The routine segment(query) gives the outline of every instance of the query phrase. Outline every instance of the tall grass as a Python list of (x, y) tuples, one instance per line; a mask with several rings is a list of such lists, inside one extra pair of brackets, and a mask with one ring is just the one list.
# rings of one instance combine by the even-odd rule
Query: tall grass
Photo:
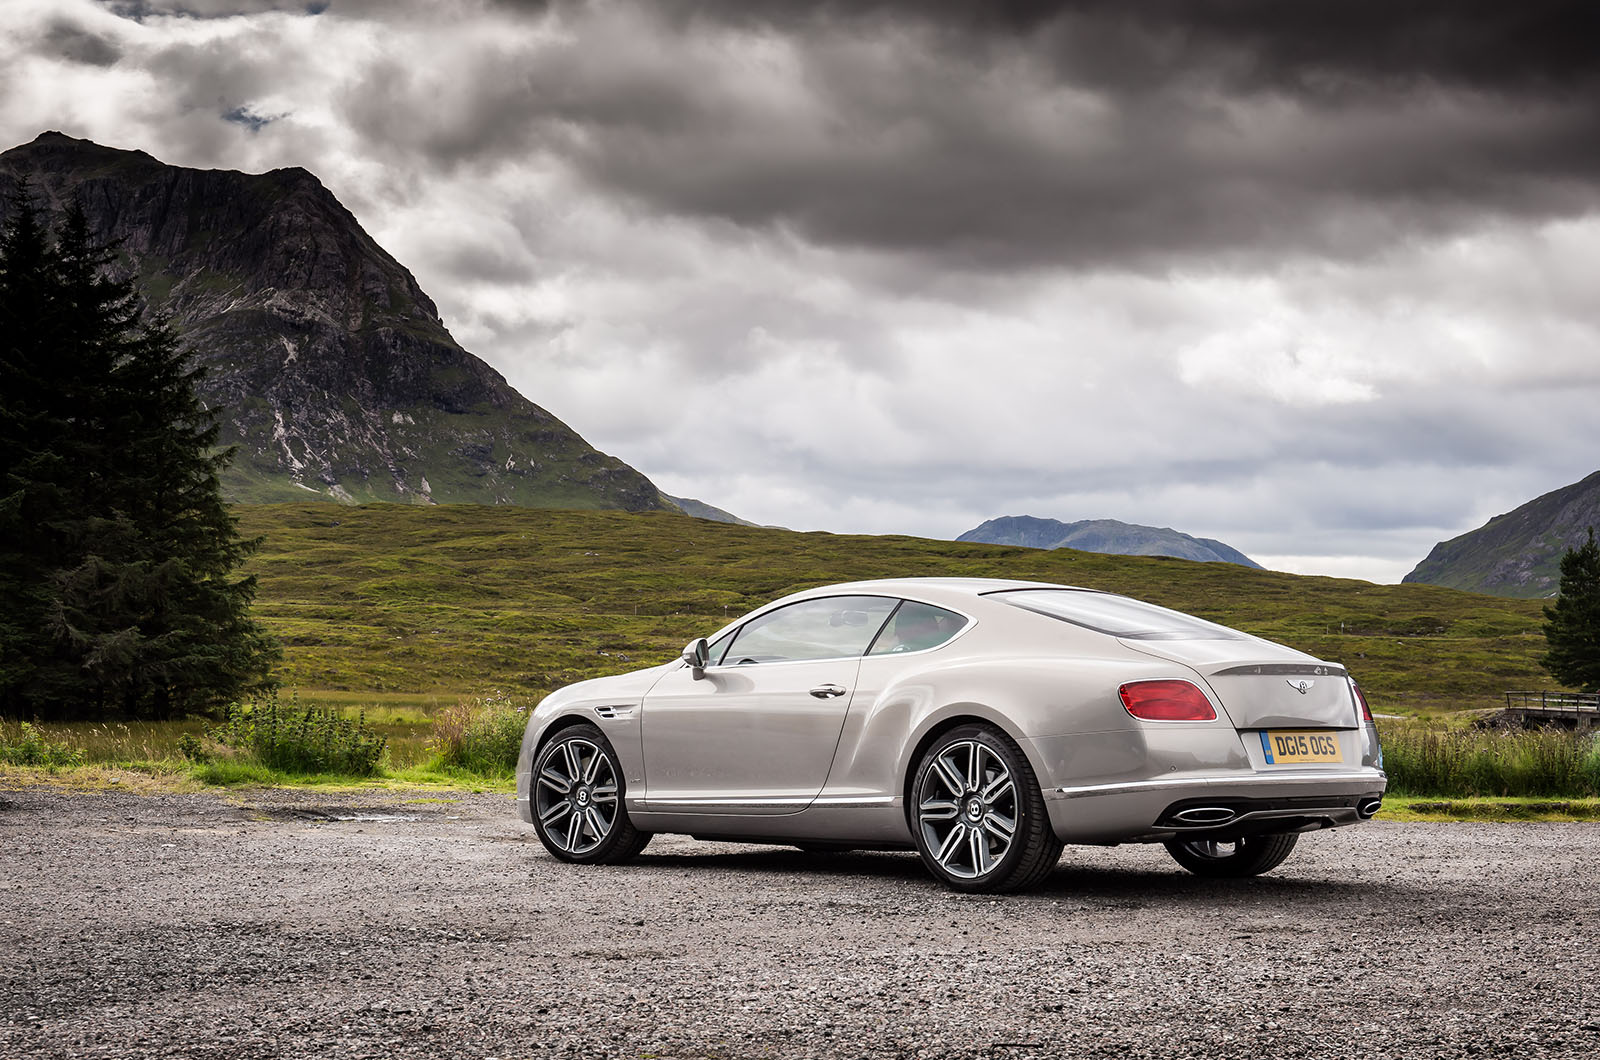
[(514, 774), (528, 717), (528, 705), (498, 691), (488, 695), (458, 702), (435, 716), (431, 746), (435, 753), (434, 766), (457, 769), (488, 776), (506, 776)]
[(1600, 740), (1594, 736), (1555, 731), (1438, 730), (1404, 725), (1383, 732), (1384, 766), (1390, 778), (1390, 792), (1405, 795), (1432, 796), (1541, 796), (1574, 797), (1600, 796)]
[(46, 726), (54, 736), (82, 753), (87, 764), (100, 764), (136, 761), (144, 762), (177, 761), (180, 757), (180, 746), (183, 739), (201, 734), (209, 723), (205, 719), (192, 718), (184, 720), (161, 721), (53, 723)]

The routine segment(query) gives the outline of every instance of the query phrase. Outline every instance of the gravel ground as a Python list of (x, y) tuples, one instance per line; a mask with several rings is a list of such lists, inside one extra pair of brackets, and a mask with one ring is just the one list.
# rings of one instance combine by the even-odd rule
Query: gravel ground
[(1256, 881), (1205, 882), (1179, 871), (1160, 848), (1071, 848), (1043, 889), (1017, 898), (956, 897), (932, 883), (912, 854), (823, 855), (661, 837), (630, 867), (577, 869), (550, 860), (506, 796), (344, 795), (275, 791), (211, 795), (74, 794), (39, 788), (0, 792), (0, 1057), (780, 1057), (1450, 1057), (1471, 1055), (1600, 1056), (1600, 825), (1374, 824), (1306, 837), (1284, 867)]

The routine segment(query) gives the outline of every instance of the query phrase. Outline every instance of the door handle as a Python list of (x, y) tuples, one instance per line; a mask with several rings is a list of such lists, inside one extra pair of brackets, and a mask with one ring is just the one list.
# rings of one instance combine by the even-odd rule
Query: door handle
[(815, 697), (822, 699), (828, 699), (838, 697), (846, 694), (847, 690), (837, 685), (829, 683), (820, 686), (810, 690), (810, 694)]

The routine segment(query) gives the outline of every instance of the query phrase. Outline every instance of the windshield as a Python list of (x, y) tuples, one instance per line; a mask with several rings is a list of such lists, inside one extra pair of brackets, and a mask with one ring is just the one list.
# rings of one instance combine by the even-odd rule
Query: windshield
[(1119, 638), (1139, 640), (1246, 640), (1251, 638), (1241, 632), (1182, 613), (1121, 596), (1086, 590), (1051, 589), (1005, 590), (987, 595), (1002, 602)]

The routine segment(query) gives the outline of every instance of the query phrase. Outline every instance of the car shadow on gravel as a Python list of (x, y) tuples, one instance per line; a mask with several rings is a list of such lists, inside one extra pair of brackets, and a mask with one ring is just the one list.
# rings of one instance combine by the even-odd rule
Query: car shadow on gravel
[[(1228, 897), (1277, 900), (1338, 908), (1385, 898), (1416, 901), (1430, 894), (1429, 888), (1374, 880), (1331, 880), (1308, 875), (1266, 875), (1242, 879), (1211, 879), (1195, 876), (1175, 865), (1170, 872), (1084, 866), (1064, 859), (1039, 886), (1022, 894), (1021, 898), (1100, 900), (1120, 908), (1136, 908), (1148, 901), (1170, 905), (1192, 901), (1203, 905)], [(725, 872), (814, 876), (818, 878), (902, 881), (912, 887), (937, 892), (945, 889), (928, 873), (916, 855), (908, 852), (860, 852), (814, 853), (795, 850), (754, 847), (748, 850), (709, 850), (703, 853), (643, 854), (630, 863), (630, 871), (694, 869), (710, 877)]]
[(1073, 897), (1102, 899), (1115, 906), (1137, 908), (1146, 899), (1168, 905), (1191, 901), (1206, 904), (1228, 897), (1277, 900), (1346, 909), (1387, 897), (1397, 901), (1418, 900), (1429, 893), (1426, 888), (1379, 881), (1332, 880), (1311, 875), (1266, 875), (1236, 879), (1198, 877), (1175, 866), (1171, 872), (1159, 872), (1085, 867), (1062, 864), (1030, 895), (1045, 898)]
[(908, 852), (807, 852), (794, 849), (752, 846), (748, 849), (732, 850), (708, 848), (703, 852), (652, 854), (648, 850), (630, 862), (630, 868), (635, 870), (656, 867), (677, 870), (689, 868), (709, 871), (730, 870), (747, 873), (795, 874), (802, 873), (834, 877), (846, 876), (866, 878), (905, 879), (929, 878), (918, 856)]

